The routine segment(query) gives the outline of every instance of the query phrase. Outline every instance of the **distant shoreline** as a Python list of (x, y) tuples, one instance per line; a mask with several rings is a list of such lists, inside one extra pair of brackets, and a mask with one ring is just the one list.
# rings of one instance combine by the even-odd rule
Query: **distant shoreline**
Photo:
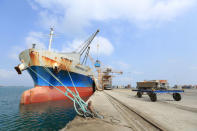
[(0, 85), (0, 87), (34, 87), (32, 86), (8, 86)]

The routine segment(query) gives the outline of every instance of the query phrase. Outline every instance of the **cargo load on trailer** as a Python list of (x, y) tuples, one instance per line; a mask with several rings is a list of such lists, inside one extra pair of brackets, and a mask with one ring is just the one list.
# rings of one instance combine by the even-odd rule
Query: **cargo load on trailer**
[(168, 89), (169, 87), (169, 82), (168, 84), (167, 80), (149, 80), (151, 81), (147, 81), (137, 82), (137, 89), (146, 89), (144, 90), (149, 89)]

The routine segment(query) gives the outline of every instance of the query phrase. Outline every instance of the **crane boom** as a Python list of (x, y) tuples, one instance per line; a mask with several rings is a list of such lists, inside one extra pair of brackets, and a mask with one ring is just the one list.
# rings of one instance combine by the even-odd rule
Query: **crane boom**
[[(81, 57), (82, 55), (85, 51), (86, 49), (87, 51), (87, 49), (91, 43), (92, 41), (98, 33), (100, 31), (98, 30), (88, 38), (76, 51), (77, 52), (80, 54)], [(82, 48), (81, 49), (81, 47), (82, 47)], [(79, 51), (78, 52), (78, 50), (79, 50)]]

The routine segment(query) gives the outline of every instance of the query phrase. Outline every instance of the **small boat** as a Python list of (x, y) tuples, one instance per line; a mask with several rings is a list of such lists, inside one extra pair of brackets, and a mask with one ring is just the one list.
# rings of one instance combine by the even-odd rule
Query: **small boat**
[[(34, 88), (24, 91), (21, 97), (20, 103), (23, 104), (41, 103), (42, 102), (61, 100), (65, 100), (70, 99), (60, 92), (66, 92), (68, 88), (73, 92), (78, 93), (81, 98), (85, 100), (93, 94), (95, 90), (95, 82), (93, 78), (93, 71), (89, 66), (85, 64), (87, 60), (88, 55), (90, 48), (90, 44), (99, 31), (98, 30), (93, 34), (91, 36), (86, 42), (81, 45), (79, 49), (73, 52), (61, 53), (57, 53), (51, 50), (51, 45), (53, 33), (53, 28), (51, 28), (49, 44), (49, 50), (44, 50), (36, 49), (35, 44), (33, 44), (32, 48), (25, 50), (19, 54), (19, 58), (22, 63), (15, 67), (15, 69), (20, 75), (25, 69), (29, 73), (33, 80), (34, 84)], [(73, 97), (71, 94), (68, 96)]]

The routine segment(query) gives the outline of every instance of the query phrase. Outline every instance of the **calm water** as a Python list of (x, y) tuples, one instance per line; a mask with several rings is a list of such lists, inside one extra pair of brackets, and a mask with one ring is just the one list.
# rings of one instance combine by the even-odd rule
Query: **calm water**
[(64, 127), (71, 120), (76, 116), (76, 114), (72, 106), (72, 102), (59, 101), (35, 104), (28, 105), (24, 106), (20, 106), (19, 101), (20, 103), (20, 97), (23, 91), (24, 91), (30, 88), (24, 87), (0, 87), (0, 129), (1, 131), (8, 130), (58, 130)]

